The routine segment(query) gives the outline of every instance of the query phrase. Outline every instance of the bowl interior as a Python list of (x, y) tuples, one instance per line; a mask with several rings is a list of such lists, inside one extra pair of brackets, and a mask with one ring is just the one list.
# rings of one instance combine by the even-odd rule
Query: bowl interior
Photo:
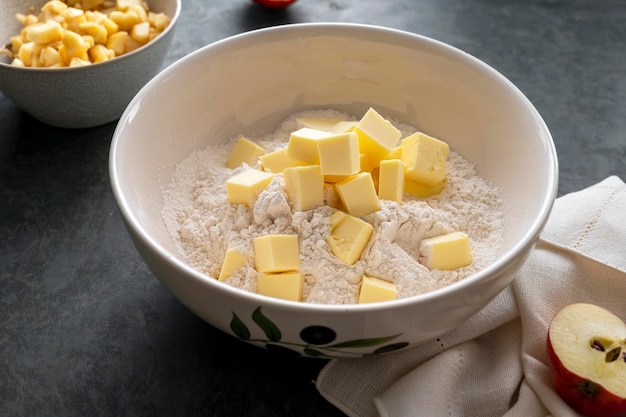
[(501, 188), (507, 222), (502, 245), (502, 257), (512, 257), (537, 234), (545, 221), (556, 192), (557, 172), (556, 156), (550, 133), (538, 113), (520, 91), (496, 71), (461, 51), (430, 39), (394, 30), (358, 25), (324, 24), (302, 24), (259, 30), (212, 44), (182, 59), (165, 70), (144, 87), (127, 108), (115, 132), (112, 150), (111, 169), (113, 186), (123, 213), (137, 231), (170, 256), (178, 257), (176, 248), (161, 219), (162, 188), (168, 184), (174, 167), (193, 151), (215, 141), (222, 141), (238, 134), (252, 135), (272, 131), (280, 120), (297, 111), (314, 108), (333, 108), (358, 116), (371, 106), (387, 117), (409, 124), (450, 144), (451, 148), (477, 164), (479, 172)]

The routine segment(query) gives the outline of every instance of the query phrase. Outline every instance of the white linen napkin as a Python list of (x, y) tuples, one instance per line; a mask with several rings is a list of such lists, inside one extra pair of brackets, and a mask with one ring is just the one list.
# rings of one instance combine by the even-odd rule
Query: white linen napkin
[(330, 361), (319, 374), (316, 385), (320, 394), (350, 417), (413, 417), (417, 416), (512, 417), (579, 416), (560, 399), (553, 389), (547, 364), (546, 339), (549, 323), (558, 309), (573, 302), (585, 302), (601, 305), (626, 320), (626, 185), (617, 176), (612, 176), (586, 189), (558, 198), (545, 228), (529, 259), (518, 273), (514, 282), (481, 311), (454, 330), (437, 339), (403, 351), (360, 359), (339, 359)]

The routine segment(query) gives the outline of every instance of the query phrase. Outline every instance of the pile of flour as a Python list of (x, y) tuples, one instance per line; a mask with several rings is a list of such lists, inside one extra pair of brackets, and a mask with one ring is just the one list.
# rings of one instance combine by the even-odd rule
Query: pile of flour
[[(282, 174), (276, 174), (267, 189), (260, 194), (253, 208), (229, 203), (226, 191), (226, 180), (249, 167), (244, 165), (236, 169), (228, 169), (225, 164), (238, 138), (234, 137), (220, 145), (212, 145), (189, 156), (177, 166), (169, 184), (163, 191), (164, 201), (162, 217), (183, 258), (192, 266), (213, 277), (218, 277), (227, 248), (232, 247), (250, 255), (250, 261), (224, 283), (250, 291), (255, 292), (257, 272), (254, 268), (252, 241), (256, 237), (271, 234), (295, 234), (299, 236), (301, 271), (305, 278), (302, 301), (321, 304), (348, 304), (357, 302), (360, 282), (364, 274), (393, 282), (398, 290), (398, 299), (434, 290), (462, 279), (490, 264), (497, 257), (504, 223), (500, 202), (499, 190), (478, 175), (473, 164), (451, 149), (447, 165), (447, 183), (439, 195), (425, 199), (419, 199), (406, 195), (403, 204), (381, 199), (381, 210), (361, 217), (376, 228), (359, 261), (349, 267), (332, 254), (326, 240), (329, 234), (330, 218), (335, 209), (327, 205), (310, 211), (295, 211), (291, 209), (285, 192)], [(473, 260), (472, 265), (451, 271), (430, 270), (418, 262), (419, 244), (422, 239), (455, 231), (466, 232), (470, 238)], [(274, 132), (253, 139), (269, 152), (286, 146), (290, 133), (298, 129), (297, 117), (342, 117), (349, 121), (356, 118), (333, 110), (314, 110), (293, 114), (281, 123)], [(415, 128), (391, 121), (405, 137), (415, 132)], [(329, 185), (324, 193), (329, 205), (338, 198)]]

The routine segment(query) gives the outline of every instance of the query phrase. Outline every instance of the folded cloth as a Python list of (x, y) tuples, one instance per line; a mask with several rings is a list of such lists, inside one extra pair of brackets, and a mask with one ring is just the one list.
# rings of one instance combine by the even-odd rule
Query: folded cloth
[(452, 331), (436, 339), (402, 351), (359, 359), (338, 359), (330, 361), (319, 374), (316, 385), (321, 395), (350, 417), (450, 416), (477, 417), (503, 416), (510, 417), (579, 416), (561, 400), (552, 387), (546, 349), (546, 340), (549, 323), (558, 309), (570, 303), (585, 302), (600, 305), (626, 320), (626, 187), (620, 178), (612, 176), (595, 185), (557, 199), (547, 224), (529, 258), (517, 275), (513, 283), (477, 314)]

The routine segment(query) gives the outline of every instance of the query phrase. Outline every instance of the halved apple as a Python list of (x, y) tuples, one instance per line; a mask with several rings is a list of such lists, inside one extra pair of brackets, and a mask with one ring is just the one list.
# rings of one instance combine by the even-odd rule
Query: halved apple
[(604, 308), (589, 303), (574, 303), (564, 307), (557, 312), (550, 323), (547, 340), (547, 348), (552, 378), (555, 390), (564, 401), (575, 410), (591, 417), (626, 417), (626, 325), (623, 320)]
[(252, 0), (253, 2), (265, 7), (272, 9), (281, 9), (285, 8), (295, 2), (297, 0)]

